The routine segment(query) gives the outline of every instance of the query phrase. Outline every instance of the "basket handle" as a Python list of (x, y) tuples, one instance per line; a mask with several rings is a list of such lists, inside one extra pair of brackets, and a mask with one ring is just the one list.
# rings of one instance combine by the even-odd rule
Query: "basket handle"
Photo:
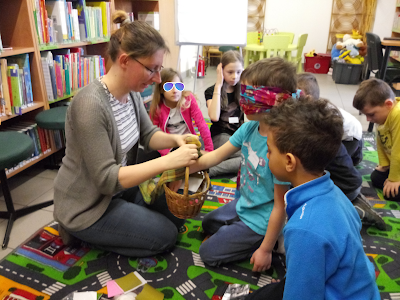
[(184, 192), (184, 196), (186, 197), (188, 196), (189, 182), (189, 167), (186, 167), (185, 172), (185, 179)]

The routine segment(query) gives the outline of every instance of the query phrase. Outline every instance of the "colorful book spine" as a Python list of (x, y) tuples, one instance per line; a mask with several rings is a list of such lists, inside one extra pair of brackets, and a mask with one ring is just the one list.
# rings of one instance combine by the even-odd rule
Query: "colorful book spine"
[(22, 115), (22, 96), (20, 86), (20, 81), (19, 76), (18, 65), (14, 65), (16, 66), (8, 66), (8, 70), (10, 79), (12, 93), (13, 105), (13, 112), (18, 115)]
[(0, 59), (0, 69), (2, 80), (1, 84), (2, 90), (2, 96), (4, 100), (5, 110), (5, 114), (8, 115), (12, 115), (12, 107), (10, 97), (9, 86), (8, 82), (7, 69), (7, 60), (5, 59)]

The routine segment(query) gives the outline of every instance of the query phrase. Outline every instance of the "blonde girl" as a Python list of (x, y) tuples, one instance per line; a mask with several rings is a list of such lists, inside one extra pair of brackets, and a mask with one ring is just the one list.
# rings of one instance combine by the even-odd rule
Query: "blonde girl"
[[(153, 99), (150, 108), (150, 117), (154, 125), (158, 126), (163, 132), (175, 134), (195, 134), (192, 119), (199, 130), (201, 138), (203, 139), (206, 152), (213, 151), (213, 146), (210, 131), (198, 106), (196, 99), (192, 93), (184, 90), (184, 85), (180, 76), (174, 69), (169, 68), (161, 70), (161, 83), (156, 84)], [(161, 156), (168, 154), (172, 148), (166, 149), (158, 150)]]

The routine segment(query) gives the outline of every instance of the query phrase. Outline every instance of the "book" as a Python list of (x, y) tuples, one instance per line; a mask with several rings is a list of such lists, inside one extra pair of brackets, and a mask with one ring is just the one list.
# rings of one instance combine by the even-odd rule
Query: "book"
[(88, 37), (87, 27), (86, 16), (86, 4), (85, 0), (78, 0), (75, 2), (73, 2), (73, 8), (77, 9), (80, 37), (82, 41), (87, 39)]
[(13, 107), (12, 107), (14, 114), (21, 115), (22, 113), (22, 92), (20, 86), (19, 69), (17, 64), (10, 64), (12, 65), (8, 65), (8, 75), (10, 79), (11, 91), (13, 103)]
[(29, 54), (23, 54), (18, 56), (10, 57), (8, 60), (9, 63), (13, 63), (18, 65), (19, 69), (23, 70), (23, 78), (24, 90), (22, 90), (23, 95), (26, 95), (26, 105), (28, 106), (32, 106), (33, 104), (33, 97), (32, 86), (30, 68), (29, 58)]
[(5, 115), (12, 115), (12, 108), (10, 98), (9, 87), (8, 83), (7, 70), (7, 60), (5, 59), (0, 59), (0, 71), (1, 77), (0, 88), (1, 94), (3, 111)]
[[(60, 33), (61, 31), (63, 41), (67, 41), (68, 39), (68, 33), (66, 15), (66, 5), (65, 0), (47, 0), (45, 3), (45, 7), (48, 14), (51, 18), (52, 19), (54, 24), (54, 28), (59, 30)], [(57, 41), (60, 42), (62, 41)]]
[(54, 101), (54, 96), (53, 92), (52, 83), (49, 66), (46, 58), (45, 57), (41, 57), (42, 66), (43, 76), (44, 74), (45, 84), (46, 88), (47, 98), (49, 102)]

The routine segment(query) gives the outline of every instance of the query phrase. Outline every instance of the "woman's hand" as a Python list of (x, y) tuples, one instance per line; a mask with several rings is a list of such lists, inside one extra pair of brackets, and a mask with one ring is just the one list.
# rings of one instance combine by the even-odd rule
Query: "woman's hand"
[(178, 147), (179, 147), (186, 144), (186, 138), (190, 136), (198, 140), (199, 140), (199, 137), (196, 135), (190, 134), (186, 134), (184, 135), (176, 135), (176, 142)]
[(198, 157), (197, 146), (194, 144), (185, 144), (181, 146), (176, 150), (163, 157), (166, 161), (166, 168), (167, 170), (180, 168), (192, 165), (195, 163)]
[(217, 77), (216, 86), (218, 86), (222, 87), (224, 80), (222, 64), (223, 63), (219, 63), (217, 67)]

